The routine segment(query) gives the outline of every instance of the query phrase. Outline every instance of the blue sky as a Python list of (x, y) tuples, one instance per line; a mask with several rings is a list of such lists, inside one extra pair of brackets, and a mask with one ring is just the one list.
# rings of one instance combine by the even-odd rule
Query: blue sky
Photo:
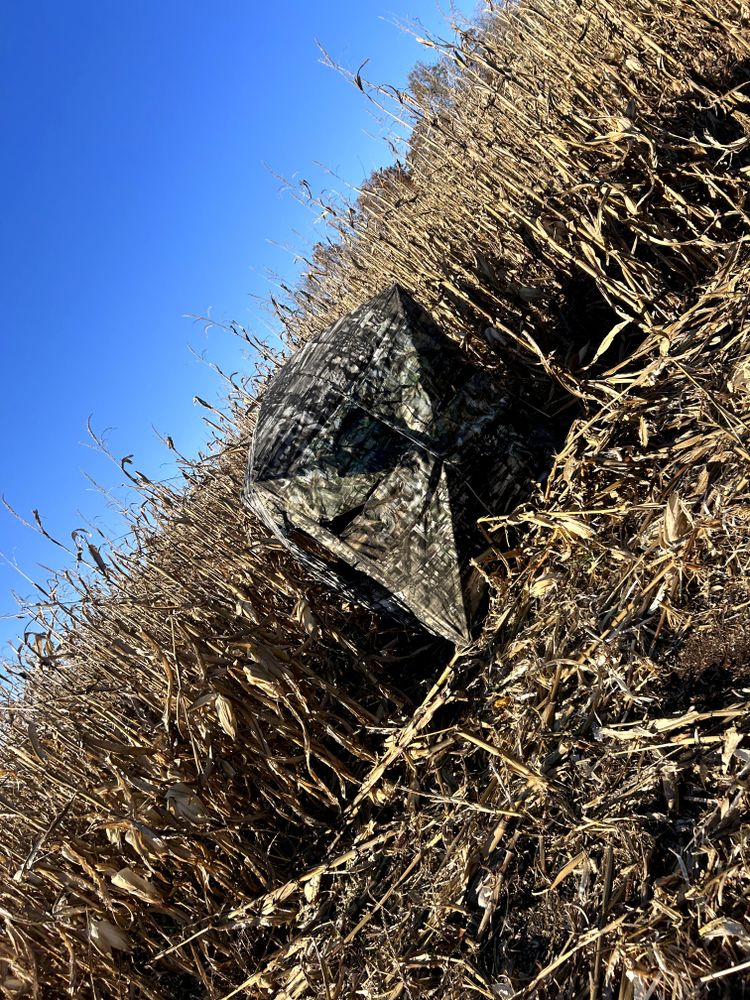
[[(314, 189), (341, 186), (316, 161), (354, 185), (391, 158), (379, 123), (358, 91), (321, 63), (316, 38), (341, 64), (354, 69), (369, 57), (366, 75), (382, 82), (403, 83), (412, 64), (427, 53), (393, 23), (417, 18), (426, 30), (449, 35), (438, 0), (331, 0), (261, 4), (236, 0), (65, 0), (8, 0), (0, 5), (0, 133), (5, 151), (0, 161), (0, 284), (3, 305), (0, 376), (0, 494), (29, 521), (37, 507), (49, 532), (68, 542), (72, 530), (93, 522), (110, 534), (122, 533), (122, 523), (86, 475), (111, 490), (123, 483), (119, 470), (86, 445), (88, 416), (118, 457), (134, 454), (136, 467), (157, 479), (175, 474), (153, 428), (172, 437), (181, 453), (195, 454), (207, 438), (194, 395), (216, 401), (223, 392), (218, 379), (188, 348), (233, 371), (250, 365), (231, 336), (185, 319), (186, 314), (210, 314), (218, 321), (236, 320), (264, 336), (270, 321), (254, 297), (268, 294), (268, 270), (290, 277), (298, 270), (284, 243), (301, 248), (319, 232), (309, 211), (298, 203), (273, 174), (310, 183)], [(12, 593), (34, 594), (23, 573), (42, 583), (61, 562), (60, 551), (0, 509), (0, 653), (23, 627)], [(474, 0), (455, 5), (462, 14), (474, 10)]]

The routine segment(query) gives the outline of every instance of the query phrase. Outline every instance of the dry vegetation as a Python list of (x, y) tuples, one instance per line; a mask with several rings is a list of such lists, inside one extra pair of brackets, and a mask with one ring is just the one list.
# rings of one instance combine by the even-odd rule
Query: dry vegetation
[(417, 126), (404, 163), (375, 177), (352, 208), (329, 206), (336, 239), (315, 251), (306, 280), (277, 306), (292, 344), (395, 279), (411, 289), (484, 365), (505, 365), (538, 403), (543, 378), (576, 407), (545, 487), (511, 515), (486, 521), (496, 552), (486, 566), (494, 597), (484, 636), (460, 655), (387, 627), (309, 583), (249, 522), (239, 503), (253, 403), (238, 385), (227, 416), (218, 420), (214, 456), (185, 468), (186, 490), (173, 492), (133, 472), (145, 499), (126, 552), (81, 551), (96, 571), (69, 577), (81, 600), (66, 612), (52, 594), (19, 658), (26, 686), (7, 706), (0, 736), (0, 992), (7, 997), (156, 998), (554, 998), (741, 997), (750, 987), (750, 656), (750, 380), (749, 339), (750, 8), (736, 0), (524, 0), (443, 50), (440, 86), (401, 94), (357, 84)]

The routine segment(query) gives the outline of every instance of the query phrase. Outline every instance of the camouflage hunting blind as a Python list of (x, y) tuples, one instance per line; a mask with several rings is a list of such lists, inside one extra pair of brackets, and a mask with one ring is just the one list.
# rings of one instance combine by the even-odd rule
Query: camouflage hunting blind
[(348, 598), (405, 621), (418, 620), (431, 631), (461, 645), (471, 638), (477, 602), (472, 558), (487, 547), (475, 522), (484, 514), (505, 512), (518, 502), (538, 465), (539, 441), (513, 424), (512, 403), (492, 374), (476, 368), (403, 288), (394, 285), (307, 342), (273, 375), (262, 395), (248, 466), (246, 498), (251, 508), (301, 563)]

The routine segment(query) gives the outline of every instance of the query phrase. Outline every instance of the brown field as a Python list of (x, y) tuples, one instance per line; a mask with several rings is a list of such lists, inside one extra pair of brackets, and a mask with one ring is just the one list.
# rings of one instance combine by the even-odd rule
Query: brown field
[(158, 485), (125, 466), (144, 498), (124, 550), (82, 548), (79, 563), (44, 598), (15, 668), (23, 684), (4, 706), (0, 745), (0, 996), (160, 1000), (196, 998), (591, 998), (734, 998), (750, 995), (750, 295), (750, 6), (737, 0), (523, 0), (508, 10), (489, 4), (484, 23), (442, 50), (442, 73), (408, 94), (353, 81), (414, 131), (400, 166), (377, 173), (351, 206), (329, 205), (330, 243), (314, 250), (300, 286), (274, 304), (292, 346), (395, 279), (411, 290), (478, 363), (504, 371), (525, 403), (558, 412), (561, 439), (547, 482), (510, 515), (486, 519), (491, 610), (482, 637), (461, 654), (372, 618), (309, 581), (248, 517), (239, 501), (256, 396), (276, 359), (268, 357), (252, 384), (235, 384), (225, 413), (209, 415), (216, 436), (207, 456), (184, 465), (184, 489)]

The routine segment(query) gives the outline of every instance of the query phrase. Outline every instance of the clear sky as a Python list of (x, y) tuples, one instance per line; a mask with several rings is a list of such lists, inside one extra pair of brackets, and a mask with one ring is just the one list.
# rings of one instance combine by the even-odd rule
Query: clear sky
[[(391, 158), (380, 125), (357, 90), (321, 63), (316, 38), (342, 64), (354, 70), (368, 57), (367, 77), (400, 85), (414, 61), (428, 54), (393, 22), (418, 18), (426, 30), (449, 36), (439, 0), (289, 0), (275, 4), (235, 0), (5, 0), (0, 3), (0, 157), (2, 323), (0, 337), (0, 494), (27, 520), (37, 507), (49, 532), (69, 542), (71, 531), (91, 521), (117, 535), (123, 526), (86, 474), (110, 490), (123, 482), (119, 470), (86, 445), (88, 416), (118, 457), (134, 453), (136, 467), (157, 479), (175, 474), (153, 428), (172, 437), (179, 451), (192, 456), (207, 438), (193, 396), (217, 400), (222, 392), (218, 379), (188, 348), (233, 371), (250, 364), (230, 336), (185, 319), (186, 314), (210, 314), (219, 321), (235, 320), (264, 335), (269, 320), (255, 300), (269, 291), (268, 271), (290, 277), (298, 271), (293, 256), (280, 245), (315, 240), (314, 220), (273, 174), (309, 181), (314, 190), (342, 185), (316, 165), (317, 160), (354, 185)], [(21, 572), (41, 582), (65, 559), (61, 552), (0, 508), (0, 653), (22, 628), (12, 590), (29, 597), (34, 591)], [(471, 13), (475, 0), (460, 0), (457, 12)]]

